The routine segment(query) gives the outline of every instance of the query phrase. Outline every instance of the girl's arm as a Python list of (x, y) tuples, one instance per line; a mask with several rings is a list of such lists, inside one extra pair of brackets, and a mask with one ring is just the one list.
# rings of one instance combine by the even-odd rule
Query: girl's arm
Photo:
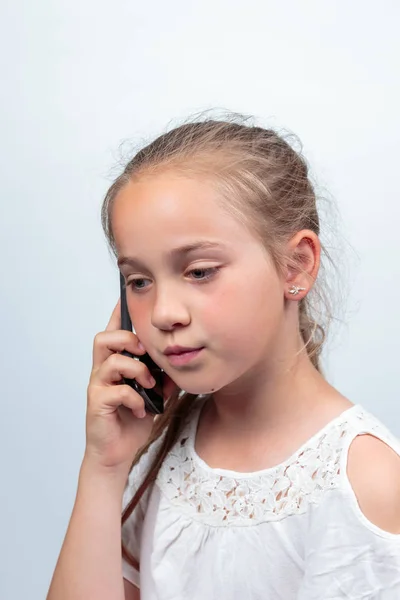
[[(76, 499), (69, 525), (46, 600), (125, 600), (125, 591), (127, 600), (140, 600), (139, 592), (133, 591), (123, 581), (121, 539), (121, 516), (123, 505), (123, 496), (133, 458), (148, 439), (153, 426), (154, 415), (146, 413), (143, 398), (127, 384), (123, 383), (125, 379), (136, 379), (144, 388), (152, 388), (155, 383), (146, 365), (121, 353), (126, 350), (134, 356), (140, 356), (146, 352), (133, 332), (121, 330), (121, 304), (118, 300), (105, 331), (96, 335), (93, 348), (93, 365), (88, 387), (86, 423), (86, 450), (80, 472)], [(166, 378), (163, 388), (165, 400), (177, 388), (172, 379)]]
[(139, 592), (135, 595), (130, 592), (125, 596), (122, 572), (121, 541), (121, 519), (123, 490), (127, 477), (126, 470), (101, 468), (84, 458), (80, 472), (76, 501), (48, 594), (47, 600), (140, 600)]

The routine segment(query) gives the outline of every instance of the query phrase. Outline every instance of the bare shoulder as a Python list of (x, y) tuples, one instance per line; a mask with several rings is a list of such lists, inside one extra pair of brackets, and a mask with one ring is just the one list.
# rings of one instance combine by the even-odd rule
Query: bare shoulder
[(400, 534), (400, 456), (390, 447), (382, 441), (372, 435), (364, 434), (356, 437), (349, 448), (347, 471), (348, 478), (358, 501), (361, 510), (368, 520), (381, 529), (390, 533)]

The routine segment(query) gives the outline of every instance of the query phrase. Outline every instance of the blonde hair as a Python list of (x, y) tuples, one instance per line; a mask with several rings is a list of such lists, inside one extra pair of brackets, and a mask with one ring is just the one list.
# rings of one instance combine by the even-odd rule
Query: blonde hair
[[(271, 129), (248, 125), (243, 117), (234, 115), (223, 120), (199, 119), (185, 123), (162, 135), (140, 150), (128, 163), (106, 193), (102, 208), (102, 225), (109, 244), (115, 255), (116, 251), (111, 218), (113, 203), (120, 190), (132, 179), (150, 177), (160, 172), (172, 170), (190, 176), (200, 176), (207, 179), (217, 188), (226, 209), (257, 235), (272, 258), (277, 269), (282, 269), (285, 263), (284, 245), (298, 230), (309, 229), (319, 236), (320, 228), (315, 192), (310, 180), (306, 161), (283, 137)], [(132, 468), (154, 442), (165, 431), (164, 439), (144, 480), (122, 515), (122, 524), (128, 519), (145, 491), (155, 480), (162, 462), (176, 440), (197, 396), (177, 390), (166, 404), (165, 412), (155, 419), (149, 440), (138, 452), (132, 463)], [(299, 329), (310, 359), (317, 370), (321, 371), (320, 356), (327, 328), (313, 316), (312, 296), (322, 300), (327, 308), (326, 300), (314, 284), (312, 292), (299, 302)], [(138, 570), (138, 561), (122, 546), (123, 557)]]

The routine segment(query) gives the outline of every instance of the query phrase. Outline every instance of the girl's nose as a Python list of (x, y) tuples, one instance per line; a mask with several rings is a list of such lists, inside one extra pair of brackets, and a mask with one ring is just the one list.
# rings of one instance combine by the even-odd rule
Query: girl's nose
[(171, 330), (178, 326), (187, 326), (190, 322), (190, 315), (189, 310), (181, 298), (177, 297), (177, 294), (172, 291), (168, 293), (165, 289), (162, 294), (158, 294), (153, 307), (151, 321), (153, 326), (160, 330)]

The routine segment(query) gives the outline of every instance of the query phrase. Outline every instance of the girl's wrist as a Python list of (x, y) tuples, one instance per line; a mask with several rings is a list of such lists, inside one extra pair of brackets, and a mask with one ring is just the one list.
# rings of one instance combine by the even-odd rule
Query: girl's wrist
[(122, 495), (124, 489), (128, 478), (130, 468), (130, 464), (113, 466), (108, 466), (104, 465), (94, 456), (89, 453), (85, 453), (80, 469), (79, 482), (90, 482), (98, 485), (102, 485), (102, 482), (110, 490), (114, 488)]

